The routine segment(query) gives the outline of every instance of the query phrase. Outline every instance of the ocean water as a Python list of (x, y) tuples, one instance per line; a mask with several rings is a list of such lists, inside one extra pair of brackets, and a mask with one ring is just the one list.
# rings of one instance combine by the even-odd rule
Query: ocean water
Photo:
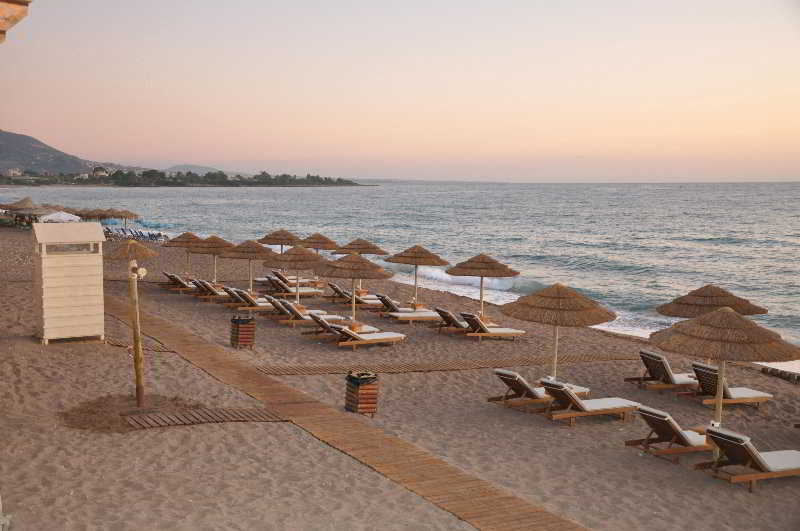
[[(216, 234), (232, 241), (259, 238), (271, 231), (283, 227), (303, 236), (318, 231), (342, 243), (361, 236), (394, 253), (419, 243), (455, 264), (483, 251), (521, 272), (515, 279), (487, 279), (486, 300), (502, 304), (553, 282), (569, 284), (617, 312), (619, 319), (601, 327), (642, 337), (675, 321), (657, 314), (653, 308), (706, 283), (716, 283), (770, 310), (755, 320), (800, 344), (800, 208), (800, 183), (612, 184), (518, 184), (427, 182), (389, 182), (373, 187), (347, 188), (167, 188), (29, 187), (0, 188), (0, 203), (30, 195), (35, 202), (59, 203), (77, 207), (126, 208), (142, 214), (141, 227), (175, 234), (188, 230), (204, 235)], [(438, 268), (420, 268), (421, 285), (478, 298), (478, 278), (450, 277)], [(397, 272), (396, 281), (413, 282), (411, 267), (385, 264)]]

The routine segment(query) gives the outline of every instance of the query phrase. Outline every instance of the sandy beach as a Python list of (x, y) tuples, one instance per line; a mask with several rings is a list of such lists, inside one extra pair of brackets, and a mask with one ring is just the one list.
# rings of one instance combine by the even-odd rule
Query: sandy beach
[[(472, 529), (468, 524), (288, 423), (235, 423), (143, 430), (129, 429), (118, 413), (134, 406), (130, 355), (126, 349), (111, 343), (130, 344), (130, 328), (112, 316), (105, 319), (109, 342), (55, 342), (43, 348), (35, 338), (31, 301), (31, 233), (0, 228), (0, 408), (0, 496), (17, 529)], [(648, 430), (638, 417), (626, 423), (606, 418), (580, 418), (575, 428), (485, 402), (487, 397), (505, 391), (490, 369), (381, 375), (380, 412), (368, 422), (419, 446), (451, 464), (592, 530), (738, 529), (800, 529), (800, 477), (764, 481), (754, 493), (691, 469), (690, 464), (709, 459), (708, 453), (686, 458), (677, 466), (624, 447), (623, 440), (644, 437)], [(408, 335), (407, 341), (395, 347), (344, 349), (259, 317), (256, 347), (251, 351), (228, 348), (230, 309), (160, 289), (161, 271), (185, 271), (185, 251), (158, 247), (159, 257), (144, 263), (150, 273), (141, 286), (142, 311), (172, 321), (255, 365), (319, 365), (485, 359), (550, 353), (550, 328), (504, 317), (495, 306), (487, 309), (496, 322), (528, 331), (522, 341), (476, 341), (438, 334), (427, 326), (398, 324), (363, 311), (359, 315), (365, 323)], [(723, 425), (751, 436), (759, 450), (800, 449), (798, 386), (745, 367), (732, 367), (728, 376), (731, 383), (774, 393), (775, 399), (759, 408), (736, 406), (725, 408)], [(257, 407), (260, 402), (202, 372), (174, 352), (160, 352), (156, 340), (146, 340), (146, 390), (153, 406)], [(592, 398), (619, 396), (670, 412), (684, 428), (708, 423), (712, 409), (666, 393), (640, 390), (622, 379), (642, 373), (640, 361), (563, 363), (559, 378), (591, 388)], [(592, 329), (564, 330), (559, 351), (565, 355), (600, 353), (634, 357), (645, 342)], [(343, 374), (276, 377), (327, 404), (343, 410)], [(422, 302), (456, 311), (477, 311), (479, 302), (445, 292), (422, 290)], [(105, 262), (106, 295), (124, 298), (128, 290), (121, 262)], [(219, 260), (218, 280), (245, 288), (247, 261)], [(390, 281), (367, 281), (366, 288), (406, 302), (414, 288)], [(193, 272), (202, 278), (211, 277), (211, 257), (193, 254)], [(311, 299), (306, 305), (347, 316), (348, 306)], [(548, 366), (512, 367), (531, 381), (547, 375)], [(688, 371), (691, 359), (669, 355), (674, 371)]]

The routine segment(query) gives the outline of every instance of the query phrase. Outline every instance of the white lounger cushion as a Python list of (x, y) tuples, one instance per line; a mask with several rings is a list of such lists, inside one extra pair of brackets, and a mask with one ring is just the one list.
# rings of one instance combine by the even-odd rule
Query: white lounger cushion
[(487, 328), (491, 334), (521, 334), (526, 332), (524, 331), (511, 328), (493, 327), (487, 327)]
[(290, 290), (291, 293), (294, 293), (298, 291), (301, 293), (322, 293), (322, 290), (316, 289), (318, 288), (304, 287), (292, 287)]
[(674, 383), (677, 384), (685, 384), (698, 383), (693, 373), (676, 373), (678, 374), (673, 373)]
[[(380, 332), (380, 329), (372, 326), (366, 325), (361, 325), (360, 331), (357, 333), (362, 335), (366, 334), (370, 334)], [(350, 320), (348, 317), (346, 320)]]
[[(345, 320), (348, 319), (341, 316), (326, 314), (324, 317), (327, 320), (338, 321)], [(302, 318), (304, 319), (302, 320), (312, 320), (311, 316), (307, 314), (303, 314)], [(291, 319), (295, 319), (294, 315)]]
[(413, 311), (411, 312), (392, 312), (387, 315), (397, 318), (422, 317), (433, 317), (440, 318), (437, 312), (431, 311)]
[[(268, 308), (266, 307), (273, 308), (272, 304), (268, 302), (259, 300), (256, 300), (256, 305), (257, 307), (261, 307)], [(254, 306), (250, 305), (248, 306), (252, 307)]]
[(582, 400), (581, 402), (586, 411), (594, 411), (608, 409), (627, 407), (637, 407), (641, 404), (629, 400), (613, 397), (615, 398), (605, 398)]
[(701, 446), (706, 444), (706, 437), (694, 431), (690, 430), (681, 430), (682, 434), (690, 444), (692, 446)]
[(379, 340), (386, 339), (405, 338), (404, 334), (392, 332), (378, 332), (376, 333), (357, 333), (358, 337), (363, 340)]
[(761, 458), (768, 467), (770, 471), (776, 472), (800, 468), (800, 451), (792, 450), (784, 450), (780, 451), (774, 451), (760, 452)]
[(726, 398), (736, 399), (751, 398), (772, 398), (773, 396), (771, 394), (751, 389), (744, 387), (735, 387), (727, 389), (728, 393)]
[[(590, 390), (587, 388), (571, 384), (566, 384), (573, 392), (578, 393), (588, 393)], [(537, 387), (533, 389), (537, 398), (544, 398), (548, 396), (544, 387)]]

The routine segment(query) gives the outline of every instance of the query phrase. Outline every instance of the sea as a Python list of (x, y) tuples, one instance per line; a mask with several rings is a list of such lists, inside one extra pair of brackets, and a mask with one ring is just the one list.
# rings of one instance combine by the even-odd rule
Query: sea
[[(568, 284), (616, 312), (618, 319), (598, 327), (643, 337), (676, 321), (656, 313), (655, 307), (708, 283), (717, 284), (769, 310), (769, 314), (752, 318), (779, 333), (787, 340), (800, 344), (800, 183), (584, 184), (382, 181), (377, 186), (314, 188), (123, 188), (101, 187), (0, 187), (0, 203), (31, 196), (34, 201), (87, 208), (125, 208), (142, 215), (136, 227), (175, 235), (188, 230), (205, 237), (214, 234), (234, 242), (257, 238), (282, 227), (302, 236), (318, 231), (341, 243), (364, 237), (393, 254), (418, 243), (454, 264), (484, 252), (520, 271), (518, 278), (486, 279), (486, 300), (501, 304), (556, 282)], [(479, 278), (448, 276), (442, 268), (421, 267), (420, 285), (477, 298)], [(395, 280), (413, 284), (413, 268), (375, 260), (396, 272)]]

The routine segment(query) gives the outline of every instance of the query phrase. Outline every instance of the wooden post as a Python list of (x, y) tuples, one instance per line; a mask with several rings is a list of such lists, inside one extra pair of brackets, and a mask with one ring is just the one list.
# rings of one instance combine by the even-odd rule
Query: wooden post
[(253, 279), (252, 260), (248, 258), (249, 270), (249, 290), (252, 295), (253, 292)]
[[(717, 427), (721, 427), (724, 392), (725, 380), (725, 370), (726, 364), (725, 360), (719, 360), (719, 365), (715, 401), (715, 407), (714, 422), (711, 424)], [(721, 454), (718, 447), (714, 445), (713, 457), (716, 462), (719, 459)]]
[(356, 283), (356, 279), (352, 278), (351, 283), (352, 281), (351, 290), (352, 318), (352, 323), (356, 323), (356, 299), (355, 295)]
[(217, 281), (217, 254), (213, 252), (213, 282), (216, 283)]
[(300, 281), (300, 271), (299, 268), (296, 272), (295, 288), (296, 292), (296, 304), (299, 305), (300, 303), (300, 294), (299, 296), (300, 291), (299, 290), (300, 284), (299, 279)]
[(484, 278), (482, 275), (480, 278), (480, 315), (482, 319), (484, 316)]
[(138, 266), (136, 260), (131, 260), (129, 263), (130, 268), (129, 273), (129, 288), (132, 307), (133, 351), (136, 395), (137, 407), (144, 407), (144, 381), (143, 354), (141, 342), (141, 337), (138, 294)]
[(414, 295), (414, 304), (416, 305), (418, 301), (418, 292), (417, 281), (418, 269), (418, 265), (415, 264), (414, 275), (414, 288), (415, 286)]
[(559, 332), (559, 326), (554, 326), (553, 337), (554, 347), (553, 356), (552, 377), (554, 380), (557, 379), (557, 364), (558, 354)]
[(186, 248), (187, 268), (187, 274), (190, 275), (191, 275), (191, 265), (190, 252), (188, 247)]

